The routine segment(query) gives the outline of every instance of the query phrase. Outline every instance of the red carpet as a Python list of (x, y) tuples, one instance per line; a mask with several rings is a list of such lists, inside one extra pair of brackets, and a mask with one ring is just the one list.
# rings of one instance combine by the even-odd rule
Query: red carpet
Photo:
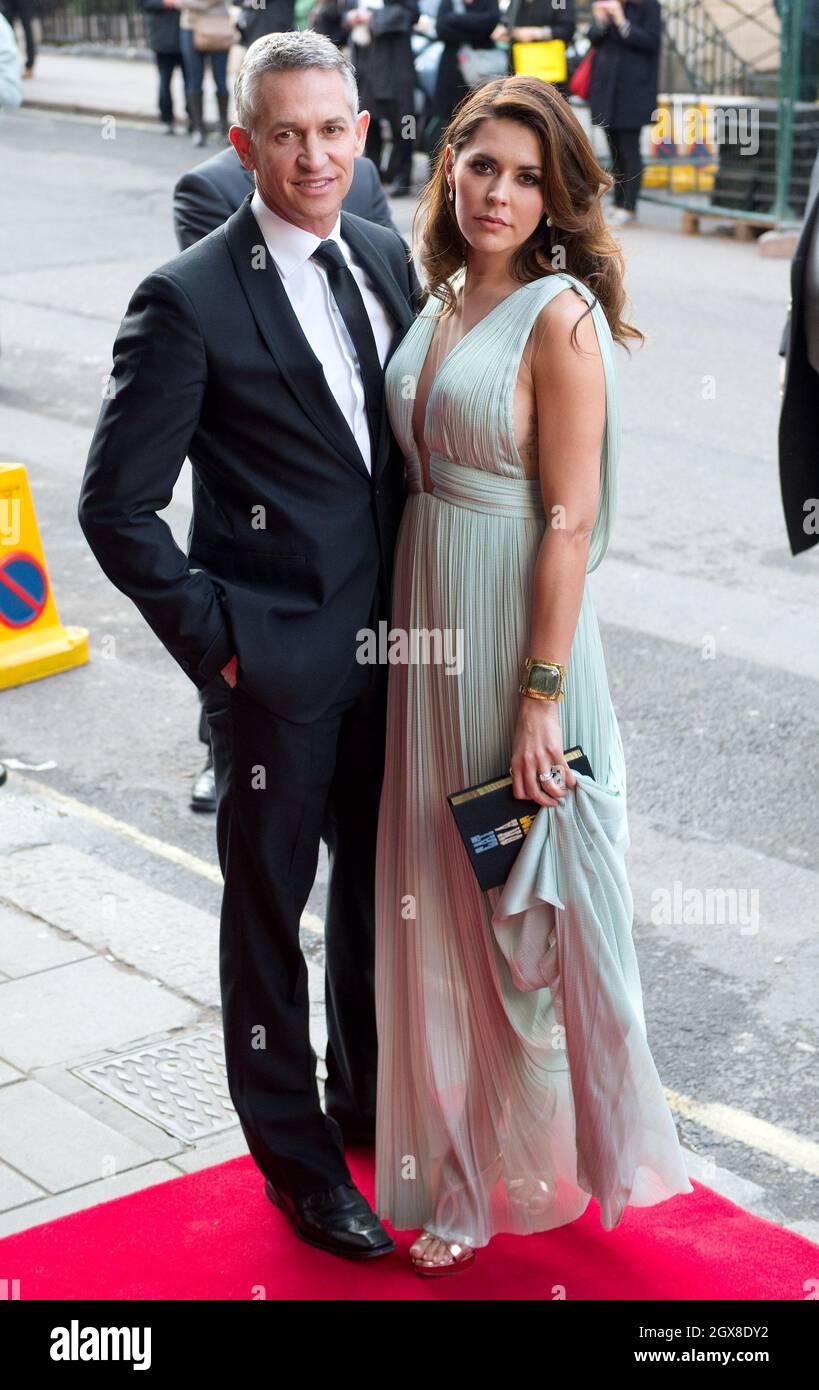
[[(22, 1299), (116, 1299), (251, 1300), (261, 1284), (268, 1299), (456, 1299), (541, 1300), (564, 1296), (571, 1300), (696, 1299), (805, 1300), (804, 1282), (816, 1274), (819, 1246), (753, 1216), (695, 1181), (695, 1191), (647, 1209), (628, 1208), (619, 1229), (603, 1232), (594, 1200), (580, 1220), (551, 1232), (523, 1237), (501, 1235), (480, 1251), (474, 1268), (445, 1279), (424, 1280), (409, 1269), (407, 1251), (416, 1233), (398, 1233), (396, 1252), (361, 1265), (317, 1251), (297, 1239), (285, 1217), (264, 1196), (261, 1175), (247, 1156), (67, 1216), (0, 1240), (0, 1276), (19, 1279)], [(373, 1152), (352, 1149), (347, 1154), (353, 1177), (370, 1202), (373, 1197)]]

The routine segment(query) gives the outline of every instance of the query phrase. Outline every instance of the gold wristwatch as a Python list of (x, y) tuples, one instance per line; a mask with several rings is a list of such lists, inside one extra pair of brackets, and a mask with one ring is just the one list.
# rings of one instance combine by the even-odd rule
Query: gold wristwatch
[(525, 662), (526, 670), (526, 677), (519, 687), (519, 693), (535, 699), (557, 701), (564, 699), (563, 683), (567, 667), (558, 663), (535, 658), (527, 657)]

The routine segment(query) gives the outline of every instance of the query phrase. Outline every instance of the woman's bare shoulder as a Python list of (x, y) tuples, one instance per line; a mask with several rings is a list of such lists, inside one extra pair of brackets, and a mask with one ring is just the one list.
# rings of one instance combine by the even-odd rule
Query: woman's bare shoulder
[(601, 356), (596, 330), (588, 302), (580, 290), (569, 280), (564, 280), (562, 285), (539, 310), (535, 318), (532, 335), (532, 359), (548, 362), (570, 346), (574, 333), (574, 340), (583, 352)]

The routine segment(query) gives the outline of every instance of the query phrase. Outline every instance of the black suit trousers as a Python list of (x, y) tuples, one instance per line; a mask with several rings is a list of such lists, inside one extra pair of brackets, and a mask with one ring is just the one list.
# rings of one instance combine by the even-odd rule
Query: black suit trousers
[[(297, 1197), (352, 1180), (345, 1160), (341, 1128), (374, 1129), (377, 1053), (374, 989), (374, 888), (377, 821), (384, 764), (387, 666), (355, 664), (339, 699), (320, 720), (298, 725), (273, 714), (217, 673), (201, 690), (210, 730), (217, 800), (216, 834), (224, 885), (220, 926), (220, 977), (229, 1092), (258, 1169), (285, 1191)], [(321, 837), (328, 845), (330, 868), (325, 925), (327, 1052), (324, 1114), (321, 1108), (316, 1079), (316, 1055), (309, 1038), (308, 972), (299, 941), (299, 921), (314, 882)]]

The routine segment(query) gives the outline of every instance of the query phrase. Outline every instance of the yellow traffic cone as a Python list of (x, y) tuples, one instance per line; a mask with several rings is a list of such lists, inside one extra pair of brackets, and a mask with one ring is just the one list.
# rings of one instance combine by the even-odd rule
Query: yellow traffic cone
[(26, 471), (22, 464), (0, 463), (0, 689), (11, 688), (86, 663), (88, 659), (88, 632), (85, 628), (61, 626), (50, 583)]

